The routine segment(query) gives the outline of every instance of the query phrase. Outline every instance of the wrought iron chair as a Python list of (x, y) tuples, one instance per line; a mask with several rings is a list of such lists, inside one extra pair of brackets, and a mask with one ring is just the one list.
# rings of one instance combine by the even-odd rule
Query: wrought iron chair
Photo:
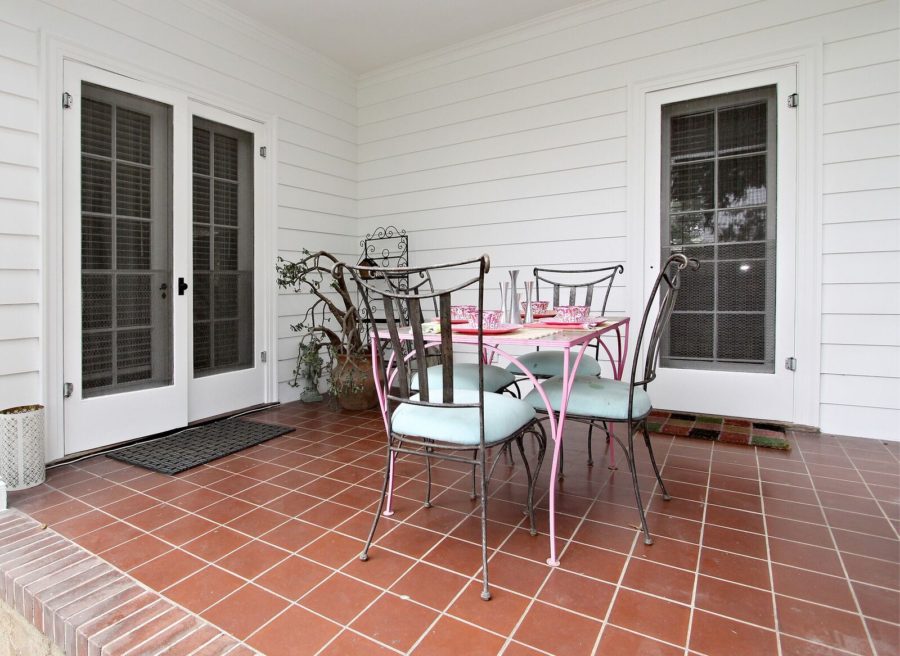
[[(622, 264), (616, 266), (585, 269), (556, 269), (535, 267), (533, 273), (535, 280), (535, 299), (541, 300), (541, 284), (550, 289), (553, 308), (562, 304), (593, 306), (595, 288), (599, 290), (603, 296), (599, 309), (601, 315), (605, 315), (610, 293), (616, 276), (624, 271)], [(563, 353), (559, 351), (542, 351), (538, 349), (519, 358), (522, 365), (537, 378), (550, 378), (563, 375)], [(599, 361), (601, 344), (599, 339), (584, 347), (593, 349), (593, 358), (582, 357), (576, 373), (580, 376), (601, 376), (601, 367)], [(588, 429), (588, 465), (593, 466), (592, 442), (593, 425)], [(524, 372), (514, 364), (510, 364), (506, 369), (517, 378), (516, 385), (524, 376)], [(570, 366), (574, 364), (577, 354), (570, 353)], [(609, 442), (609, 434), (606, 430), (607, 442)], [(562, 460), (559, 467), (562, 475)], [(579, 297), (583, 302), (579, 303)]]
[[(669, 322), (680, 286), (682, 273), (686, 268), (699, 269), (699, 262), (679, 253), (670, 256), (658, 275), (645, 308), (634, 352), (630, 380), (622, 381), (586, 376), (577, 377), (569, 394), (565, 419), (586, 423), (590, 426), (606, 423), (626, 423), (628, 435), (624, 441), (611, 431), (612, 436), (624, 450), (632, 478), (645, 544), (652, 544), (639, 489), (633, 442), (635, 432), (642, 431), (653, 469), (665, 500), (671, 499), (662, 480), (654, 455), (646, 423), (653, 406), (646, 388), (655, 378), (661, 338)], [(553, 377), (541, 383), (554, 411), (558, 413), (563, 393), (563, 381), (561, 377)], [(539, 393), (533, 390), (524, 398), (539, 412), (547, 412)], [(658, 297), (659, 311), (651, 329), (647, 332), (648, 319)], [(638, 358), (646, 345), (646, 356), (642, 373), (639, 380)]]
[[(439, 318), (438, 296), (434, 292), (434, 284), (429, 270), (422, 270), (417, 273), (407, 276), (394, 277), (386, 276), (386, 280), (394, 292), (406, 292), (432, 301), (428, 304), (431, 317)], [(509, 388), (515, 381), (515, 375), (502, 367), (485, 364), (483, 368), (484, 378), (484, 390), (490, 392), (500, 392)], [(479, 371), (477, 363), (453, 362), (453, 371), (454, 387), (458, 389), (478, 390), (479, 385)], [(442, 379), (442, 367), (440, 355), (436, 354), (428, 357), (426, 370), (430, 386), (440, 387)], [(420, 303), (418, 313), (413, 317), (406, 308), (405, 310), (411, 321), (426, 322), (425, 311)], [(418, 373), (414, 373), (410, 383), (412, 390), (418, 390)]]
[[(515, 442), (522, 457), (528, 481), (527, 508), (532, 534), (536, 534), (533, 505), (534, 488), (546, 447), (546, 434), (532, 406), (517, 397), (485, 391), (485, 366), (480, 358), (476, 365), (478, 386), (475, 390), (456, 387), (450, 311), (451, 294), (466, 289), (476, 289), (479, 311), (484, 307), (484, 277), (489, 268), (488, 256), (477, 259), (429, 267), (395, 269), (412, 275), (437, 270), (451, 270), (461, 277), (477, 269), (475, 276), (446, 289), (434, 290), (420, 288), (417, 293), (374, 285), (362, 275), (368, 268), (341, 264), (335, 270), (344, 267), (351, 272), (370, 317), (376, 308), (385, 319), (380, 336), (374, 324), (371, 342), (379, 376), (378, 389), (387, 435), (387, 452), (385, 478), (380, 500), (361, 558), (366, 561), (386, 500), (390, 498), (395, 459), (398, 454), (423, 457), (426, 463), (427, 479), (425, 506), (431, 506), (431, 460), (438, 458), (471, 465), (481, 472), (480, 490), (483, 584), (482, 599), (490, 600), (487, 555), (487, 529), (488, 485), (493, 469), (488, 456), (489, 450)], [(398, 308), (406, 306), (409, 317), (421, 317), (421, 304), (433, 299), (437, 301), (441, 337), (426, 339), (421, 321), (412, 321), (404, 328)], [(419, 371), (425, 370), (429, 347), (439, 348), (443, 364), (440, 373), (440, 385), (435, 386), (431, 375), (420, 377), (417, 391), (412, 385), (413, 362)], [(526, 457), (522, 438), (532, 434), (537, 441), (538, 451), (533, 473)], [(482, 323), (479, 319), (478, 353), (483, 353)]]

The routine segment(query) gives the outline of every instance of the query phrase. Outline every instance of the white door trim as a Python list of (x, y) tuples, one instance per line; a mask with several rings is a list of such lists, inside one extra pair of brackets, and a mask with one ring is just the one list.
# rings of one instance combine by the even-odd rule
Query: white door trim
[[(42, 134), (42, 182), (41, 207), (42, 229), (42, 308), (42, 358), (40, 379), (46, 420), (45, 459), (50, 462), (64, 457), (64, 424), (62, 391), (64, 382), (62, 317), (63, 313), (63, 252), (62, 135), (63, 111), (60, 99), (64, 91), (63, 64), (67, 59), (182, 93), (185, 99), (221, 109), (265, 125), (267, 153), (267, 172), (262, 201), (263, 212), (259, 219), (266, 224), (262, 236), (268, 265), (260, 273), (265, 276), (265, 315), (267, 326), (264, 335), (265, 349), (269, 354), (266, 397), (268, 403), (278, 400), (277, 365), (277, 290), (274, 267), (276, 257), (277, 177), (274, 172), (277, 159), (277, 116), (246, 103), (248, 99), (220, 96), (206, 91), (198, 93), (195, 87), (163, 72), (148, 69), (141, 63), (124, 59), (113, 53), (94, 50), (55, 34), (40, 30), (40, 103)], [(184, 107), (175, 111), (187, 111), (186, 102)]]
[(627, 190), (628, 196), (627, 249), (628, 301), (629, 315), (638, 318), (643, 310), (646, 273), (648, 269), (645, 252), (645, 182), (648, 148), (659, 148), (659, 144), (648, 143), (646, 124), (648, 95), (657, 91), (792, 65), (797, 69), (797, 91), (800, 97), (798, 111), (797, 174), (797, 215), (795, 219), (796, 265), (794, 351), (799, 366), (794, 378), (794, 423), (818, 427), (820, 407), (821, 293), (822, 244), (821, 187), (822, 164), (821, 149), (821, 43), (809, 47), (736, 61), (708, 68), (672, 73), (646, 80), (632, 80), (628, 86), (628, 134)]

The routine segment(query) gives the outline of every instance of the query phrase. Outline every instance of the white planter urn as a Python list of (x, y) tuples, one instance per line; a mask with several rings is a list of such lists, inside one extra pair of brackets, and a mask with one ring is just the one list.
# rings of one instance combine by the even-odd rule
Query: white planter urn
[(44, 436), (44, 407), (39, 405), (31, 405), (0, 410), (0, 484), (4, 484), (7, 490), (12, 491), (24, 489), (43, 483), (45, 479)]

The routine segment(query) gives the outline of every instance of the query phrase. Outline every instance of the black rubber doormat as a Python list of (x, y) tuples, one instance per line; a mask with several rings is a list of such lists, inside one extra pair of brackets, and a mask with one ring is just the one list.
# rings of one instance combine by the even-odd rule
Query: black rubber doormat
[(111, 458), (162, 473), (172, 475), (231, 454), (293, 431), (293, 427), (236, 419), (225, 419), (185, 430), (159, 439), (141, 443), (107, 454)]

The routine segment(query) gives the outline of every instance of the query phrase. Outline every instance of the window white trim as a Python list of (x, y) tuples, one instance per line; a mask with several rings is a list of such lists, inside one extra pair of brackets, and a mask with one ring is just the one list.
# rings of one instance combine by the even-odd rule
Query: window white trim
[(645, 284), (649, 263), (645, 261), (645, 179), (648, 148), (659, 148), (659, 144), (647, 143), (647, 95), (657, 91), (791, 65), (797, 68), (797, 90), (800, 97), (798, 120), (798, 161), (796, 229), (795, 350), (798, 366), (794, 381), (794, 423), (818, 427), (820, 414), (822, 221), (821, 196), (822, 158), (821, 97), (822, 75), (821, 71), (822, 45), (818, 43), (807, 47), (739, 60), (709, 68), (689, 70), (650, 79), (630, 81), (628, 87), (628, 118), (627, 203), (629, 220), (627, 224), (627, 253), (630, 266), (628, 300), (629, 315), (638, 317), (643, 309)]
[(40, 66), (42, 157), (42, 189), (41, 204), (42, 226), (42, 302), (41, 365), (40, 382), (46, 414), (46, 460), (50, 462), (64, 456), (63, 386), (64, 382), (63, 355), (63, 257), (62, 242), (63, 200), (62, 196), (63, 114), (61, 99), (64, 91), (63, 62), (70, 60), (163, 88), (181, 97), (175, 111), (188, 115), (191, 102), (201, 103), (246, 118), (263, 126), (264, 144), (268, 150), (267, 159), (257, 158), (257, 165), (263, 167), (264, 182), (258, 192), (262, 194), (262, 213), (256, 217), (266, 259), (272, 264), (257, 273), (265, 277), (265, 313), (264, 348), (269, 354), (265, 397), (268, 403), (278, 399), (277, 368), (277, 292), (274, 267), (276, 256), (277, 207), (276, 203), (277, 117), (240, 100), (207, 93), (198, 94), (178, 79), (119, 58), (112, 54), (93, 50), (61, 37), (41, 31)]

